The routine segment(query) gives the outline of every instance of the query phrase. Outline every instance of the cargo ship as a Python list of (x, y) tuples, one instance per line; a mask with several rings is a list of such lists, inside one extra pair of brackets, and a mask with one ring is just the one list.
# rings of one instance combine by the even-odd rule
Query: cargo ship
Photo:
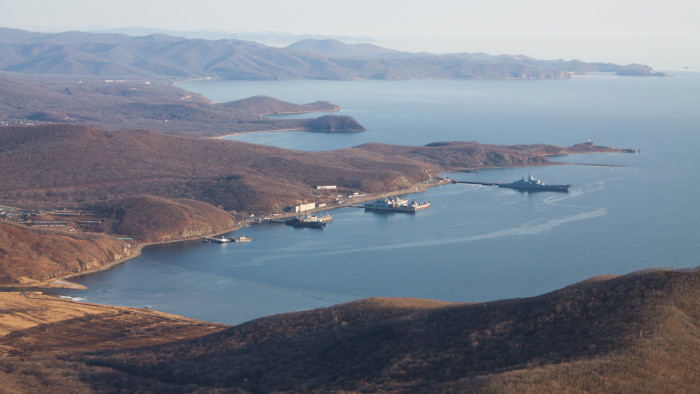
[(535, 179), (531, 173), (527, 179), (524, 177), (511, 183), (501, 184), (497, 186), (502, 187), (509, 188), (527, 191), (550, 191), (567, 192), (571, 185), (567, 184), (549, 184), (545, 183), (538, 179)]
[(415, 200), (409, 203), (407, 199), (406, 199), (393, 196), (380, 199), (370, 203), (366, 203), (362, 206), (367, 210), (389, 211), (394, 212), (407, 212), (412, 213), (422, 209), (428, 208), (430, 205), (430, 201), (422, 202), (416, 202)]
[(235, 237), (231, 238), (232, 241), (236, 243), (247, 243), (251, 242), (251, 238), (245, 236), (245, 235), (241, 235), (243, 236)]

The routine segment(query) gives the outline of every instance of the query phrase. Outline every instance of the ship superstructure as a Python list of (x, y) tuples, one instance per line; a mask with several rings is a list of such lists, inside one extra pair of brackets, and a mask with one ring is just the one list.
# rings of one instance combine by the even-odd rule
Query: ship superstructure
[(428, 208), (430, 205), (430, 201), (422, 202), (411, 201), (410, 203), (405, 199), (394, 196), (390, 196), (368, 203), (364, 204), (363, 208), (370, 210), (388, 211), (409, 212), (415, 212), (422, 209)]
[(524, 177), (511, 183), (501, 184), (497, 186), (502, 187), (516, 189), (528, 191), (555, 191), (566, 192), (572, 186), (569, 184), (549, 184), (545, 183), (540, 180), (533, 177), (532, 172), (527, 179)]

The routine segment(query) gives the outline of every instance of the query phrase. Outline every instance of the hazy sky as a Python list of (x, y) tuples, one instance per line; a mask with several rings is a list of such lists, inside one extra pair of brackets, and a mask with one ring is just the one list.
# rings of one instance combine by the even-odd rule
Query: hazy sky
[(521, 54), (548, 59), (558, 58), (647, 64), (657, 69), (681, 69), (684, 65), (700, 71), (700, 0), (594, 0), (571, 2), (564, 0), (399, 0), (247, 0), (186, 0), (2, 0), (3, 4), (0, 14), (0, 26), (39, 31), (90, 30), (131, 27), (161, 28), (177, 31), (268, 32), (374, 38), (377, 43), (397, 49), (438, 53), (455, 52), (475, 52)]

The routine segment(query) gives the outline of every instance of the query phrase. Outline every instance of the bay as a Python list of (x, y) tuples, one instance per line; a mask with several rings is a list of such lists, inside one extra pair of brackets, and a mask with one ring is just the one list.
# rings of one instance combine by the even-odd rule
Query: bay
[(412, 297), (474, 302), (542, 294), (600, 274), (622, 274), (653, 267), (694, 267), (698, 265), (700, 230), (700, 184), (694, 180), (700, 161), (696, 148), (700, 143), (700, 74), (685, 73), (669, 78), (623, 78), (603, 75), (559, 81), (210, 81), (191, 81), (180, 86), (218, 101), (229, 101), (256, 95), (268, 95), (300, 104), (326, 99), (342, 107), (341, 113), (353, 116), (369, 130), (361, 134), (323, 134), (299, 132), (253, 133), (231, 137), (240, 140), (303, 150), (325, 150), (349, 147), (369, 142), (417, 145), (438, 141), (462, 140), (498, 144), (545, 143), (568, 146), (591, 139), (598, 144), (639, 149), (640, 153), (563, 156), (554, 160), (578, 165), (483, 170), (478, 173), (444, 173), (452, 179), (507, 183), (530, 173), (550, 183), (572, 183), (570, 193), (525, 193), (501, 188), (461, 184), (440, 186), (408, 198), (433, 201), (430, 209), (413, 214), (384, 214), (349, 208), (332, 210), (334, 221), (324, 229), (296, 229), (281, 225), (254, 226), (237, 231), (254, 239), (250, 244), (215, 245), (194, 241), (148, 247), (141, 256), (108, 271), (78, 277), (75, 281), (90, 287), (85, 291), (62, 290), (60, 294), (99, 303), (147, 307), (195, 318), (233, 324), (276, 313), (315, 308), (371, 296)]

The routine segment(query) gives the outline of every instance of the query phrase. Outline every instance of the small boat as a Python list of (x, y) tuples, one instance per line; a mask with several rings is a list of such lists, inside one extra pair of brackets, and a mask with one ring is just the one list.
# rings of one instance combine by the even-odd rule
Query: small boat
[(235, 237), (231, 238), (232, 241), (236, 243), (247, 243), (251, 242), (251, 238), (245, 236), (245, 235), (241, 235), (243, 236)]

